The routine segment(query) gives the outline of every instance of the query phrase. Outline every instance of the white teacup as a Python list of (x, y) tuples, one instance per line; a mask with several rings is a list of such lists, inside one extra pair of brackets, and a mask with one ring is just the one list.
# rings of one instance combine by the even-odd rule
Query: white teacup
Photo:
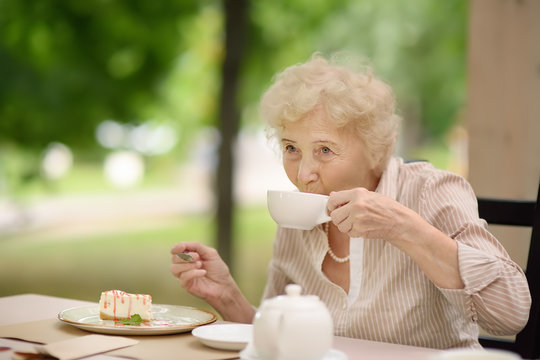
[(452, 349), (441, 352), (429, 359), (432, 360), (520, 360), (521, 358), (518, 354), (511, 352), (503, 350), (493, 349), (486, 349), (484, 350), (480, 349), (476, 350), (472, 349)]
[(316, 225), (330, 221), (332, 219), (328, 216), (326, 206), (327, 206), (328, 196), (324, 195), (293, 191), (288, 191), (268, 190), (267, 195), (268, 207), (271, 217), (282, 227), (306, 230), (312, 230)]

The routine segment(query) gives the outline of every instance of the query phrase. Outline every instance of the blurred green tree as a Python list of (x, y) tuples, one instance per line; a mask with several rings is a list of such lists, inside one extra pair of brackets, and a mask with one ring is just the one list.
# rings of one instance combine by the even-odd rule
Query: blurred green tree
[[(221, 64), (224, 58), (224, 8), (221, 1), (171, 0), (152, 2), (141, 0), (88, 1), (56, 0), (41, 2), (26, 0), (1, 0), (0, 9), (0, 141), (9, 141), (40, 149), (51, 141), (62, 141), (73, 147), (96, 146), (93, 135), (96, 124), (108, 118), (123, 122), (136, 122), (159, 113), (194, 127), (216, 123)], [(394, 86), (404, 118), (418, 124), (424, 137), (440, 137), (451, 127), (464, 101), (467, 0), (461, 0), (416, 0), (412, 3), (399, 0), (378, 1), (374, 0), (261, 0), (252, 2), (247, 18), (246, 52), (241, 71), (238, 105), (244, 115), (244, 123), (257, 120), (252, 109), (274, 73), (293, 63), (306, 60), (316, 49), (328, 54), (337, 50), (350, 50), (371, 59), (377, 72)]]
[(187, 21), (195, 14), (203, 2), (195, 0), (129, 1), (99, 1), (55, 0), (39, 2), (28, 0), (2, 0), (0, 4), (0, 67), (0, 141), (10, 141), (41, 150), (50, 141), (61, 141), (77, 148), (96, 145), (93, 136), (96, 124), (109, 118), (124, 122), (139, 119), (143, 110), (154, 102), (160, 81), (167, 76), (179, 55), (185, 48), (180, 32), (182, 22)]

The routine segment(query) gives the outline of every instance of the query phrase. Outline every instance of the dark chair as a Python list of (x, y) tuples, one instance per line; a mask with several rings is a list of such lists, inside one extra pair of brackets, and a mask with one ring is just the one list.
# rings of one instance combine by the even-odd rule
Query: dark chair
[(495, 338), (482, 337), (478, 340), (484, 347), (510, 350), (516, 352), (526, 359), (535, 359), (540, 357), (540, 210), (539, 206), (540, 200), (540, 184), (536, 201), (530, 201), (484, 198), (478, 197), (479, 216), (490, 224), (532, 227), (532, 232), (527, 264), (525, 271), (529, 285), (532, 301), (528, 323), (522, 331), (516, 336), (515, 341)]

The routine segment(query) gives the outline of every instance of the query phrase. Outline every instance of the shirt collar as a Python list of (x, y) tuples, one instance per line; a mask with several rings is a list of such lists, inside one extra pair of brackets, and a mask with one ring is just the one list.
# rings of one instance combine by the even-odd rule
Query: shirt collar
[(392, 157), (389, 161), (387, 166), (382, 175), (378, 185), (375, 191), (381, 194), (389, 197), (397, 201), (398, 186), (396, 186), (399, 176), (401, 165), (403, 165), (403, 159), (398, 157)]

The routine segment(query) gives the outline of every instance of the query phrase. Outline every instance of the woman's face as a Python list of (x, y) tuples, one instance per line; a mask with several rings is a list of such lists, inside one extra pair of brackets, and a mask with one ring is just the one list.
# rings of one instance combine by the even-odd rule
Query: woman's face
[(375, 190), (379, 180), (370, 166), (363, 143), (358, 137), (355, 132), (346, 127), (339, 129), (329, 121), (323, 111), (317, 110), (299, 121), (288, 123), (281, 133), (281, 146), (283, 153), (283, 160), (284, 168), (288, 177), (300, 191), (327, 195), (332, 191), (346, 190), (358, 187), (364, 187), (370, 190)]

